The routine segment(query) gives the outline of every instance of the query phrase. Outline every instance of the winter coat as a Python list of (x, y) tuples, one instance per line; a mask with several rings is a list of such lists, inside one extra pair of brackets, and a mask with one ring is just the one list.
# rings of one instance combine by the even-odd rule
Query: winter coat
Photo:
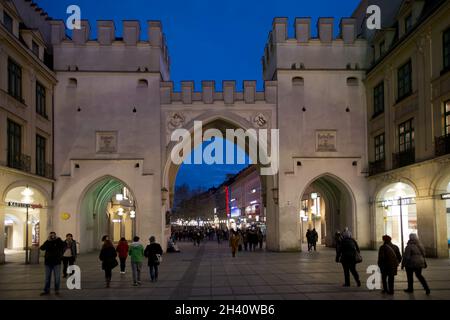
[(402, 268), (405, 267), (411, 269), (417, 269), (426, 268), (425, 255), (424, 248), (415, 241), (413, 241), (409, 240), (404, 253), (402, 264)]
[(230, 247), (231, 247), (235, 250), (237, 250), (238, 246), (239, 246), (241, 237), (240, 237), (237, 235), (232, 235), (230, 238)]
[(138, 242), (134, 242), (129, 246), (129, 250), (128, 253), (130, 257), (131, 255), (131, 262), (134, 263), (139, 263), (143, 262), (144, 258), (144, 248), (142, 244)]
[(71, 250), (71, 254), (74, 259), (76, 258), (77, 254), (77, 247), (75, 239), (74, 241), (73, 239), (69, 245), (69, 242), (66, 240), (62, 242), (64, 243), (63, 247), (63, 256), (67, 249), (69, 249)]
[(310, 238), (310, 242), (315, 243), (317, 243), (318, 239), (318, 235), (317, 231), (313, 230), (311, 233)]
[(127, 258), (128, 256), (129, 246), (127, 241), (119, 241), (119, 243), (116, 249), (116, 250), (118, 254), (119, 258)]
[(116, 259), (117, 255), (116, 250), (112, 247), (108, 247), (106, 248), (102, 248), (102, 249), (100, 253), (99, 258), (102, 262), (102, 269), (104, 270), (111, 269), (115, 268), (118, 264), (118, 263)]
[(391, 274), (396, 275), (398, 267), (402, 259), (399, 248), (395, 245), (391, 243), (385, 243), (379, 248), (378, 261), (378, 265), (382, 273)]
[(148, 245), (147, 245), (144, 251), (144, 256), (148, 258), (148, 266), (158, 264), (159, 262), (157, 256), (157, 254), (162, 256), (163, 252), (161, 245), (158, 243), (152, 243)]
[(356, 254), (361, 252), (357, 243), (354, 239), (350, 238), (344, 238), (342, 240), (337, 253), (337, 260), (343, 264), (355, 264), (356, 262)]
[(43, 245), (40, 248), (40, 250), (45, 251), (45, 265), (48, 265), (53, 266), (61, 264), (62, 257), (63, 253), (64, 243), (60, 238), (56, 238), (55, 240), (49, 240), (45, 241)]

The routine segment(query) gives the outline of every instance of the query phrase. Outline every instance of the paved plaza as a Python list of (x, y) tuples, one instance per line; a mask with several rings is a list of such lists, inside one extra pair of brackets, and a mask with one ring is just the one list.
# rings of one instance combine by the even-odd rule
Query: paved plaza
[(164, 254), (158, 283), (150, 283), (146, 264), (144, 268), (141, 287), (132, 287), (130, 264), (127, 260), (127, 273), (121, 277), (118, 267), (114, 270), (111, 288), (105, 288), (103, 271), (98, 260), (98, 253), (93, 253), (80, 255), (77, 262), (82, 271), (81, 290), (68, 290), (64, 279), (62, 279), (61, 295), (57, 296), (53, 294), (43, 297), (39, 295), (43, 288), (44, 272), (43, 262), (39, 265), (24, 265), (23, 254), (8, 254), (9, 263), (0, 266), (0, 299), (63, 299), (127, 299), (198, 300), (304, 300), (313, 299), (352, 300), (396, 299), (394, 300), (450, 299), (450, 259), (428, 259), (428, 268), (423, 272), (431, 288), (431, 296), (426, 296), (419, 283), (415, 282), (415, 294), (407, 294), (402, 291), (406, 288), (406, 274), (401, 270), (396, 278), (396, 292), (394, 296), (387, 296), (378, 291), (369, 291), (365, 285), (369, 275), (365, 273), (367, 266), (376, 263), (377, 251), (362, 251), (364, 263), (357, 265), (364, 285), (360, 288), (356, 287), (352, 278), (352, 288), (342, 288), (343, 276), (341, 265), (334, 262), (334, 249), (320, 247), (317, 252), (278, 253), (261, 250), (254, 252), (239, 252), (237, 257), (233, 259), (227, 243), (205, 242), (199, 247), (195, 247), (189, 242), (179, 242), (180, 253)]

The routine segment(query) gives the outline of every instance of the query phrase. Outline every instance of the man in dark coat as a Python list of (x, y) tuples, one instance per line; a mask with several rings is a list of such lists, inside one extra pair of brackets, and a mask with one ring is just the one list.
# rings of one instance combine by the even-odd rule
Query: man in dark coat
[(391, 242), (391, 237), (386, 234), (383, 238), (384, 244), (379, 248), (378, 261), (378, 265), (380, 269), (382, 277), (383, 289), (383, 293), (394, 294), (394, 278), (397, 273), (398, 266), (402, 259), (399, 248)]
[(59, 295), (61, 272), (61, 265), (62, 257), (63, 253), (64, 243), (61, 238), (57, 237), (55, 232), (50, 232), (49, 237), (40, 248), (40, 250), (45, 251), (45, 285), (44, 290), (40, 295), (49, 295), (50, 291), (52, 273), (54, 274), (55, 282), (55, 294)]
[(311, 249), (313, 246), (315, 252), (316, 250), (316, 244), (318, 240), (318, 234), (315, 228), (314, 228), (311, 233), (310, 238), (311, 236)]

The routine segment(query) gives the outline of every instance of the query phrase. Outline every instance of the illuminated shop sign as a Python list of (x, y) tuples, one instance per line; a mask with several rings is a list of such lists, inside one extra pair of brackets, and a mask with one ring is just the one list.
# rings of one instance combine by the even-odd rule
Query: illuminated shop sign
[(44, 207), (40, 204), (28, 204), (16, 202), (8, 202), (7, 206), (8, 205), (10, 207), (26, 208), (37, 209), (41, 209)]

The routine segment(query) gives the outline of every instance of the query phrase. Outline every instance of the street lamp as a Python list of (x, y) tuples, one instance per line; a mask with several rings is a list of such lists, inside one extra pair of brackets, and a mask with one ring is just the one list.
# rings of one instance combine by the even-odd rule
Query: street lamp
[(27, 185), (26, 188), (20, 193), (24, 196), (21, 200), (21, 202), (25, 204), (26, 208), (26, 236), (25, 263), (29, 265), (29, 208), (33, 201), (32, 195), (34, 194), (32, 190)]
[[(318, 193), (314, 192), (315, 193), (311, 193), (311, 199), (313, 199), (315, 203), (316, 208), (315, 215), (316, 216), (321, 216), (318, 213), (318, 197), (319, 199)], [(313, 220), (313, 226), (315, 230), (315, 216)]]

